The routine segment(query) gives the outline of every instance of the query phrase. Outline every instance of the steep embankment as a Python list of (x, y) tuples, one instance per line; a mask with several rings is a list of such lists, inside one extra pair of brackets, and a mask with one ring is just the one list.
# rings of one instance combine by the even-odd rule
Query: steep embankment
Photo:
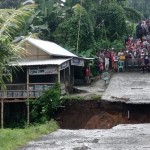
[(64, 108), (62, 108), (56, 113), (54, 118), (58, 121), (59, 124), (62, 129), (104, 129), (111, 128), (119, 124), (124, 124), (128, 123), (132, 124), (141, 123), (150, 123), (150, 105), (129, 105), (118, 103), (108, 103), (90, 100), (84, 101), (86, 100), (82, 101), (71, 101), (66, 103)]

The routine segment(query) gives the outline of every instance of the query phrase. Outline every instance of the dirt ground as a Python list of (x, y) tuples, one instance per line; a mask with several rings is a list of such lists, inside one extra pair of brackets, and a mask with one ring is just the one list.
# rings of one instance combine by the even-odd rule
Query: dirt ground
[[(105, 85), (105, 82), (101, 79), (99, 79), (91, 85), (87, 86), (76, 87), (86, 92), (82, 93), (74, 94), (78, 96), (83, 96), (84, 100), (72, 101), (66, 103), (64, 108), (62, 108), (56, 113), (55, 118), (58, 122), (61, 128), (64, 129), (108, 129), (120, 124), (133, 124), (146, 123), (150, 123), (150, 104), (128, 104), (120, 102), (112, 102), (99, 100), (95, 101), (90, 99), (90, 95), (93, 94), (102, 95), (106, 94), (107, 88), (110, 85)], [(140, 72), (137, 76), (141, 76)], [(118, 74), (112, 76), (116, 77)], [(147, 77), (144, 76), (142, 79)], [(132, 73), (128, 75), (129, 77)], [(135, 77), (136, 75), (131, 75), (134, 76)], [(112, 83), (110, 80), (110, 84)]]
[(88, 101), (83, 100), (85, 101), (80, 101), (68, 102), (65, 106), (65, 108), (61, 108), (57, 113), (55, 117), (59, 124), (61, 129), (108, 129), (113, 127), (119, 124), (133, 124), (146, 123), (150, 123), (150, 105), (134, 105), (118, 104), (120, 103), (115, 104), (109, 103), (105, 104), (101, 103), (98, 101), (86, 100)]

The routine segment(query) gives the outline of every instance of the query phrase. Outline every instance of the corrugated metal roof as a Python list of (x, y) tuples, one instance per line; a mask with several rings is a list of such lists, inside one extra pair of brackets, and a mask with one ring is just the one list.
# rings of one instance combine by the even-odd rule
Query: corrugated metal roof
[(42, 60), (34, 60), (20, 59), (22, 60), (18, 60), (10, 62), (9, 61), (9, 66), (27, 66), (42, 65), (60, 65), (65, 62), (71, 59), (56, 59)]
[(38, 39), (29, 38), (27, 41), (31, 44), (32, 44), (42, 50), (51, 55), (60, 56), (74, 57), (78, 57), (78, 56), (72, 53), (60, 46), (55, 43), (47, 41), (45, 41)]

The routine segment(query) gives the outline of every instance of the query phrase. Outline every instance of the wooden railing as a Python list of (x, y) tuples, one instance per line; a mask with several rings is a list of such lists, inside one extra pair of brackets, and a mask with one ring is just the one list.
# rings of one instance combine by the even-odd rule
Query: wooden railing
[[(27, 87), (27, 84), (6, 84), (6, 90), (0, 90), (0, 98), (3, 99), (22, 99), (33, 98), (37, 98), (43, 94), (43, 92), (53, 87), (54, 83), (30, 83)], [(61, 84), (61, 93), (64, 94), (65, 90), (65, 85), (63, 84)]]
[(141, 69), (142, 60), (139, 58), (135, 58), (133, 59), (126, 59), (126, 67), (125, 65), (126, 69)]

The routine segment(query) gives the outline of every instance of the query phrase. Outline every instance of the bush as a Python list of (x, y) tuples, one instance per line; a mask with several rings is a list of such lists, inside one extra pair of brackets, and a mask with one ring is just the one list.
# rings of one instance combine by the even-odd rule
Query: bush
[(96, 46), (97, 50), (104, 49), (109, 49), (111, 46), (111, 42), (108, 40), (99, 40), (101, 41), (97, 41)]
[(97, 45), (97, 50), (100, 50), (113, 48), (117, 51), (121, 50), (119, 49), (124, 49), (125, 48), (125, 44), (123, 40), (121, 39), (119, 40), (115, 40), (112, 42), (111, 42), (108, 40), (102, 40), (98, 41), (96, 45)]
[(46, 91), (45, 92), (42, 96), (35, 100), (31, 101), (31, 122), (34, 122), (43, 123), (51, 119), (52, 116), (56, 110), (57, 110), (61, 103), (60, 95), (61, 95), (60, 89), (60, 85), (59, 84), (55, 84), (54, 87)]
[(121, 50), (119, 49), (125, 49), (125, 44), (123, 40), (115, 40), (115, 41), (111, 43), (111, 47), (113, 47), (117, 52)]

